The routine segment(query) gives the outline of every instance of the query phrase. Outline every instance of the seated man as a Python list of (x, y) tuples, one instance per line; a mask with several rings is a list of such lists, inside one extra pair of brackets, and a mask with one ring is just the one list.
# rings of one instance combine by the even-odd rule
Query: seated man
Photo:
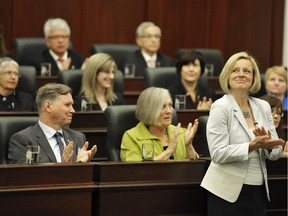
[(29, 111), (33, 112), (36, 111), (36, 108), (33, 96), (27, 93), (16, 90), (16, 88), (18, 84), (19, 78), (21, 74), (19, 72), (19, 64), (12, 59), (7, 57), (3, 57), (5, 58), (0, 58), (0, 111)]
[(39, 114), (39, 121), (33, 126), (31, 126), (15, 134), (10, 138), (8, 155), (9, 163), (26, 163), (26, 145), (40, 146), (39, 163), (56, 162), (88, 162), (95, 155), (97, 148), (96, 144), (88, 151), (89, 144), (86, 140), (85, 135), (77, 131), (75, 131), (67, 127), (71, 123), (73, 114), (75, 111), (73, 108), (73, 101), (70, 87), (62, 84), (52, 83), (48, 83), (39, 89), (36, 96), (36, 102)]
[(135, 76), (144, 76), (144, 72), (147, 67), (151, 68), (160, 67), (173, 67), (174, 64), (172, 59), (166, 55), (159, 52), (160, 47), (161, 35), (161, 29), (152, 22), (142, 22), (138, 27), (136, 31), (136, 42), (140, 49), (134, 52), (131, 56), (127, 56), (126, 63), (131, 63), (136, 65), (136, 71)]
[(66, 21), (60, 18), (54, 19), (48, 19), (44, 26), (44, 33), (46, 42), (48, 49), (47, 49), (40, 53), (38, 53), (30, 60), (31, 62), (29, 65), (35, 66), (37, 71), (37, 75), (40, 75), (41, 71), (41, 63), (51, 63), (51, 71), (52, 75), (57, 75), (58, 71), (70, 69), (80, 69), (82, 66), (84, 61), (84, 57), (80, 54), (70, 49), (68, 49), (69, 45), (70, 38), (71, 32), (70, 28)]

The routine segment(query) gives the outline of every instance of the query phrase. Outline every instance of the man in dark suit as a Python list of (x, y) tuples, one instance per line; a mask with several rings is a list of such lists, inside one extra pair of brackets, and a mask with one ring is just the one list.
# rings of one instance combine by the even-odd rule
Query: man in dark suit
[(161, 29), (152, 22), (142, 22), (138, 27), (136, 31), (136, 42), (140, 49), (135, 51), (131, 56), (127, 56), (127, 60), (126, 63), (131, 63), (135, 64), (136, 70), (135, 76), (144, 76), (145, 69), (148, 67), (150, 68), (161, 67), (169, 67), (174, 66), (173, 60), (168, 56), (164, 54), (159, 52), (160, 47), (161, 35)]
[(69, 44), (71, 32), (70, 28), (67, 22), (59, 17), (55, 19), (49, 19), (45, 22), (44, 27), (44, 32), (46, 43), (48, 48), (42, 52), (37, 54), (31, 58), (31, 62), (30, 65), (36, 66), (37, 75), (41, 75), (41, 63), (51, 63), (51, 71), (52, 75), (57, 75), (58, 71), (70, 69), (79, 69), (83, 66), (84, 58), (81, 54), (69, 49)]
[(42, 163), (49, 162), (88, 162), (95, 154), (97, 150), (97, 146), (95, 144), (89, 151), (88, 148), (89, 144), (86, 140), (84, 134), (73, 130), (67, 127), (71, 123), (73, 114), (75, 111), (73, 108), (73, 101), (70, 87), (62, 84), (50, 83), (43, 86), (37, 91), (36, 102), (39, 114), (39, 121), (33, 126), (31, 126), (13, 135), (10, 140), (9, 145), (9, 151), (8, 153), (9, 163), (25, 163), (26, 159), (26, 145), (40, 146), (40, 153), (38, 162)]
[(8, 57), (3, 57), (5, 58), (0, 58), (0, 111), (29, 111), (33, 112), (37, 110), (36, 107), (33, 96), (27, 93), (20, 91), (16, 90), (16, 88), (18, 84), (19, 79), (21, 75), (19, 72), (19, 66), (17, 62), (12, 59)]

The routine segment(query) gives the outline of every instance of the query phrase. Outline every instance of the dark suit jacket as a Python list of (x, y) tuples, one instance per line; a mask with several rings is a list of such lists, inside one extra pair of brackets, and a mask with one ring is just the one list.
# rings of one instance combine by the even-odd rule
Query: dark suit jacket
[[(121, 105), (125, 104), (124, 101), (123, 95), (119, 93), (115, 92), (115, 93), (117, 97), (117, 99), (116, 100), (112, 102), (113, 101), (108, 102), (108, 106), (115, 105)], [(81, 105), (83, 94), (80, 94), (75, 97), (74, 98), (74, 109), (77, 111), (81, 111)], [(102, 110), (99, 104), (97, 103), (98, 104), (93, 104), (93, 105), (92, 109), (95, 110)]]
[[(202, 101), (204, 96), (206, 96), (208, 100), (210, 97), (213, 101), (213, 103), (216, 99), (216, 95), (214, 91), (206, 86), (198, 82), (197, 89), (197, 99), (194, 103), (192, 100), (190, 96), (186, 96), (186, 109), (197, 109), (197, 108), (199, 101)], [(171, 95), (173, 102), (173, 106), (174, 108), (175, 95), (186, 95), (187, 92), (181, 81), (181, 80), (176, 84), (174, 85), (169, 87), (168, 89)]]
[[(49, 51), (49, 49), (47, 49), (40, 53), (39, 53), (33, 57), (30, 61), (30, 65), (34, 66), (36, 68), (37, 74), (39, 77), (41, 70), (41, 63), (51, 63), (51, 71), (53, 76), (56, 76), (59, 70), (57, 63), (50, 54)], [(84, 61), (84, 56), (72, 50), (68, 49), (68, 57), (72, 58), (71, 59), (71, 65), (70, 63), (69, 69), (80, 69)]]
[[(40, 150), (39, 163), (57, 162), (56, 158), (52, 149), (47, 139), (46, 138), (44, 133), (38, 123), (33, 126), (31, 126), (15, 134), (10, 138), (9, 147), (8, 157), (9, 159), (9, 163), (19, 163), (21, 164), (26, 162), (26, 145), (40, 146)], [(73, 161), (76, 161), (78, 150), (82, 148), (86, 140), (85, 135), (77, 131), (75, 131), (69, 128), (63, 128), (63, 133), (64, 139), (66, 143), (70, 140), (74, 142), (74, 150)]]
[(3, 101), (4, 96), (0, 95), (0, 111), (24, 111), (33, 112), (37, 111), (36, 105), (34, 101), (34, 98), (30, 94), (16, 90), (15, 92), (6, 97), (5, 96), (6, 100)]
[[(147, 64), (142, 54), (140, 49), (138, 50), (137, 50), (133, 53), (132, 54), (127, 56), (126, 59), (127, 57), (126, 63), (130, 63), (135, 64), (136, 68), (135, 76), (144, 76), (145, 69), (147, 68)], [(156, 67), (168, 67), (175, 66), (173, 60), (168, 56), (164, 54), (158, 52), (157, 54)], [(120, 69), (121, 71), (125, 71), (121, 68)]]

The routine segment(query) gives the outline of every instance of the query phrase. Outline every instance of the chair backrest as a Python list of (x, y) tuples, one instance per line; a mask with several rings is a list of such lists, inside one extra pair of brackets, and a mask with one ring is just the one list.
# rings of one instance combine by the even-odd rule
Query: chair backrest
[(206, 64), (213, 64), (214, 66), (214, 76), (219, 76), (222, 70), (223, 66), (223, 56), (221, 51), (217, 49), (201, 48), (195, 48), (191, 49), (185, 48), (180, 48), (182, 49), (178, 49), (176, 53), (176, 58), (179, 59), (181, 55), (185, 52), (189, 52), (193, 50), (195, 50), (201, 52), (203, 56), (203, 58)]
[(21, 65), (28, 65), (32, 56), (36, 55), (35, 54), (47, 49), (46, 43), (44, 38), (34, 38), (31, 37), (27, 38), (16, 38), (14, 42), (14, 46), (15, 60)]
[[(31, 58), (36, 54), (40, 53), (46, 49), (47, 49), (47, 46), (44, 38), (42, 37), (23, 37), (19, 38), (16, 38), (14, 41), (14, 51), (15, 59), (18, 63), (20, 65), (29, 65), (30, 61), (31, 63)], [(72, 43), (70, 40), (69, 44), (69, 48), (72, 49)]]
[(126, 57), (130, 55), (139, 48), (136, 44), (93, 44), (91, 47), (90, 51), (91, 55), (95, 54), (96, 53), (106, 53), (112, 56), (112, 57), (115, 61), (118, 68), (119, 69), (123, 71), (125, 65)]
[(176, 67), (157, 67), (155, 68), (146, 68), (144, 73), (145, 87), (153, 87), (151, 86), (165, 88), (167, 89), (170, 86), (176, 83), (180, 78), (177, 74), (176, 71)]
[(199, 156), (206, 157), (210, 157), (210, 154), (208, 146), (207, 138), (206, 133), (206, 127), (208, 119), (209, 116), (207, 115), (203, 116), (200, 116), (198, 119), (199, 124), (198, 127), (198, 132), (201, 137), (202, 143), (198, 145), (201, 146), (201, 149), (199, 153), (202, 154)]
[(19, 68), (19, 73), (21, 74), (21, 78), (20, 76), (18, 84), (17, 86), (17, 90), (25, 92), (31, 94), (34, 98), (36, 94), (36, 84), (37, 80), (36, 73), (36, 68), (33, 66), (24, 66), (20, 65)]
[(29, 126), (34, 125), (38, 120), (38, 116), (7, 116), (5, 116), (0, 117), (0, 162), (1, 164), (6, 163), (8, 163), (8, 155), (9, 141), (11, 136), (19, 131), (24, 129)]
[[(69, 86), (72, 90), (72, 95), (75, 96), (80, 92), (81, 88), (83, 71), (80, 69), (70, 69), (68, 70), (62, 71), (57, 74), (57, 76), (58, 82)], [(124, 77), (122, 72), (118, 70), (115, 75), (113, 88), (115, 92), (117, 92), (121, 94), (123, 94), (124, 84)]]
[[(138, 121), (135, 116), (136, 106), (137, 105), (117, 105), (113, 106), (109, 106), (105, 109), (104, 114), (106, 118), (107, 122), (107, 139), (106, 143), (108, 158), (108, 160), (113, 161), (120, 161), (120, 149), (121, 145), (122, 137), (125, 131), (126, 131), (137, 125)], [(175, 110), (174, 110), (172, 122), (175, 126), (178, 122), (177, 114)]]

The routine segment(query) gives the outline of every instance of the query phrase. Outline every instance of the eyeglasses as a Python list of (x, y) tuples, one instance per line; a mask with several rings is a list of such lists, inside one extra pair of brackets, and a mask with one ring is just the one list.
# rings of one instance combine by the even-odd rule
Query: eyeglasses
[(7, 76), (11, 77), (12, 75), (17, 77), (21, 77), (21, 74), (17, 72), (11, 71), (3, 71), (5, 72), (1, 72), (0, 75)]
[(272, 115), (273, 116), (277, 115), (280, 116), (282, 118), (284, 115), (284, 113), (280, 111), (274, 110), (271, 111)]
[(141, 38), (150, 39), (154, 38), (153, 37), (157, 39), (160, 39), (161, 37), (162, 36), (157, 34), (153, 35), (150, 34), (146, 35), (142, 35)]
[(52, 36), (48, 36), (48, 39), (55, 40), (63, 39), (64, 40), (68, 39), (70, 36), (68, 35), (54, 35)]

